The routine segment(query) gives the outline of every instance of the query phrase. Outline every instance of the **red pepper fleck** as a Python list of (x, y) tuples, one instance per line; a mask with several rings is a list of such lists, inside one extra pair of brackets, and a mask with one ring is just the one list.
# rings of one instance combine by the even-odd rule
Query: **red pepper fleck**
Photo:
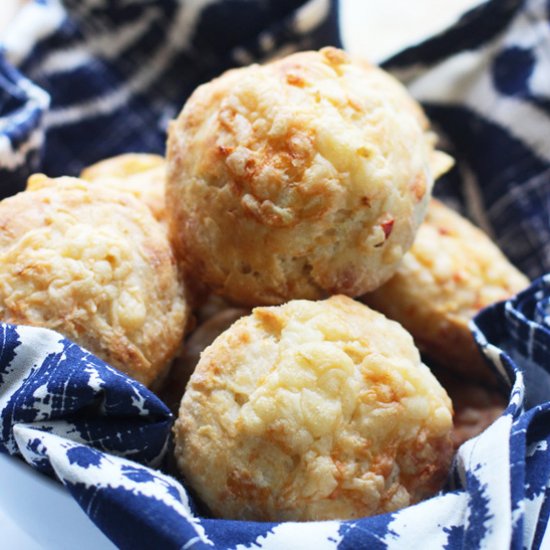
[(384, 233), (386, 241), (389, 237), (393, 229), (394, 223), (394, 219), (390, 219), (386, 221), (385, 221), (380, 224)]

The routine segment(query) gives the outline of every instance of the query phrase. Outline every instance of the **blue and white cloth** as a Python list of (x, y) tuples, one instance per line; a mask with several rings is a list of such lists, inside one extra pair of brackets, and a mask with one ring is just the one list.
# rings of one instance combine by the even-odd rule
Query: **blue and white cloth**
[[(436, 187), (438, 192), (484, 227), (518, 266), (537, 281), (518, 297), (484, 310), (471, 325), (478, 343), (509, 394), (509, 404), (503, 415), (482, 434), (460, 446), (446, 490), (438, 496), (395, 513), (358, 520), (279, 524), (229, 521), (202, 517), (182, 484), (163, 472), (173, 418), (165, 405), (152, 393), (53, 331), (0, 324), (0, 451), (24, 458), (29, 464), (61, 481), (97, 525), (121, 548), (283, 548), (287, 549), (498, 548), (550, 548), (550, 274), (550, 197), (550, 3), (546, 0), (490, 0), (443, 33), (397, 55), (386, 64), (424, 104), (458, 166)], [(77, 173), (84, 165), (123, 151), (163, 152), (166, 124), (195, 86), (230, 66), (263, 59), (277, 53), (339, 43), (336, 4), (327, 0), (127, 0), (119, 3), (102, 0), (34, 0), (8, 32), (0, 58), (0, 192), (5, 196), (22, 189), (27, 175), (40, 169), (51, 175)]]

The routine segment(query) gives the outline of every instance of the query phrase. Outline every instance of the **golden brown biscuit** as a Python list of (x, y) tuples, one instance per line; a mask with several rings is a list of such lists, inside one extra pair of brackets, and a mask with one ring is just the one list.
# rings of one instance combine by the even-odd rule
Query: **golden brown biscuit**
[(350, 298), (338, 296), (319, 302), (296, 300), (279, 307), (258, 308), (232, 325), (204, 351), (184, 394), (175, 428), (176, 456), (181, 472), (216, 516), (237, 519), (271, 521), (355, 518), (399, 509), (437, 492), (447, 474), (452, 454), (452, 405), (446, 393), (422, 362), (409, 334), (396, 323)]
[(492, 375), (479, 352), (467, 324), (479, 310), (493, 303), (507, 298), (528, 286), (528, 279), (510, 264), (494, 243), (479, 229), (434, 198), (430, 204), (425, 222), (421, 225), (412, 248), (405, 256), (395, 276), (380, 288), (361, 298), (369, 305), (402, 324), (413, 336), (419, 348), (442, 365), (464, 374), (471, 380), (493, 380)]
[(127, 153), (100, 161), (84, 169), (79, 177), (90, 182), (98, 182), (117, 190), (131, 193), (150, 208), (157, 221), (165, 222), (166, 218), (165, 203), (165, 180), (166, 170), (165, 159), (160, 155), (137, 153)]
[(436, 170), (441, 171), (443, 154), (434, 152), (433, 139), (420, 108), (397, 81), (378, 68), (349, 58), (342, 50), (326, 48), (320, 51), (298, 53), (263, 66), (254, 65), (228, 72), (195, 90), (176, 121), (170, 125), (168, 144), (167, 204), (171, 235), (188, 278), (201, 280), (217, 293), (244, 305), (279, 304), (291, 298), (317, 299), (333, 292), (355, 296), (378, 287), (394, 273), (400, 260), (411, 245), (418, 226), (424, 216)]
[(32, 177), (30, 190), (0, 201), (0, 317), (4, 322), (33, 325), (57, 330), (111, 364), (147, 385), (151, 385), (163, 375), (181, 342), (187, 311), (182, 284), (179, 280), (174, 259), (165, 233), (146, 207), (130, 195), (72, 178), (49, 179), (44, 176)]

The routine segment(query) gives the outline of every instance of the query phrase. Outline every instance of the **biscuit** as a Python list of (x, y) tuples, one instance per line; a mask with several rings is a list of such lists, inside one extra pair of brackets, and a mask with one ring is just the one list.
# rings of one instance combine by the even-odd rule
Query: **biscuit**
[(317, 302), (298, 300), (276, 307), (256, 307), (250, 316), (239, 319), (204, 351), (184, 394), (175, 428), (175, 454), (179, 468), (191, 486), (216, 516), (234, 519), (272, 521), (356, 518), (396, 510), (436, 493), (447, 474), (452, 455), (452, 405), (446, 393), (421, 360), (409, 334), (396, 323), (343, 295)]
[(188, 278), (198, 280), (234, 303), (252, 306), (278, 304), (294, 298), (316, 299), (339, 292), (355, 297), (379, 286), (393, 275), (404, 253), (409, 249), (427, 206), (435, 173), (448, 168), (449, 158), (434, 150), (434, 140), (420, 107), (397, 81), (378, 68), (349, 58), (345, 53), (332, 47), (319, 51), (301, 52), (262, 66), (256, 65), (230, 71), (195, 90), (175, 122), (170, 125), (167, 153), (167, 211), (173, 244)]
[(452, 369), (467, 376), (469, 380), (494, 381), (493, 376), (477, 347), (468, 326), (469, 322), (479, 310), (491, 304), (508, 298), (526, 287), (529, 283), (528, 279), (509, 263), (502, 253), (486, 234), (440, 202), (432, 199), (425, 222), (421, 225), (412, 248), (405, 256), (395, 276), (379, 289), (361, 298), (367, 304), (402, 324), (412, 335), (421, 351), (444, 367)]
[(28, 190), (0, 202), (0, 319), (5, 322), (45, 327), (56, 330), (89, 350), (108, 363), (147, 385), (154, 385), (163, 375), (181, 343), (187, 312), (183, 286), (178, 277), (175, 261), (165, 233), (146, 207), (129, 194), (117, 192), (100, 184), (93, 185), (74, 178), (51, 179), (38, 175), (31, 179)]
[(100, 161), (84, 169), (79, 177), (87, 181), (102, 183), (116, 190), (130, 193), (148, 206), (157, 220), (164, 223), (166, 219), (165, 200), (165, 180), (166, 170), (165, 159), (160, 155), (137, 153), (123, 154)]

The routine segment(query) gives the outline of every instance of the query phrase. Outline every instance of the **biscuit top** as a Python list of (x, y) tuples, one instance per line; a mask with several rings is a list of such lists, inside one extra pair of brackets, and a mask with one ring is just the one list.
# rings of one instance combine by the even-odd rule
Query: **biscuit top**
[(179, 345), (187, 312), (181, 284), (178, 278), (174, 259), (165, 234), (146, 207), (130, 195), (72, 178), (51, 179), (36, 174), (29, 183), (29, 190), (0, 202), (0, 317), (4, 321), (52, 328), (73, 339), (115, 366), (147, 384), (152, 383), (166, 366)]
[(280, 303), (292, 298), (317, 298), (336, 293), (359, 295), (378, 286), (392, 275), (401, 257), (411, 245), (416, 230), (424, 215), (436, 172), (440, 172), (447, 157), (434, 151), (434, 140), (419, 106), (393, 77), (366, 62), (355, 60), (333, 47), (316, 52), (298, 53), (268, 64), (229, 71), (194, 91), (169, 131), (167, 191), (171, 233), (188, 275), (202, 279), (214, 290), (236, 302), (254, 305)]
[[(229, 72), (196, 90), (181, 121), (181, 129), (194, 138), (181, 144), (193, 160), (191, 175), (200, 174), (208, 185), (218, 185), (223, 181), (232, 182), (241, 197), (241, 204), (246, 213), (267, 226), (288, 227), (307, 217), (316, 218), (340, 200), (338, 188), (345, 185), (350, 198), (349, 203), (340, 203), (340, 207), (356, 208), (356, 197), (373, 202), (378, 197), (403, 193), (402, 187), (410, 187), (420, 201), (430, 191), (433, 179), (428, 161), (432, 152), (432, 135), (423, 135), (428, 123), (419, 106), (393, 77), (366, 62), (354, 62), (341, 50), (326, 48), (318, 52), (299, 53), (263, 66), (255, 65)], [(210, 146), (201, 155), (195, 154), (202, 145)], [(382, 204), (372, 215), (377, 216), (384, 213)]]
[(185, 392), (176, 426), (176, 451), (181, 469), (217, 516), (264, 520), (352, 518), (401, 508), (437, 490), (446, 473), (451, 451), (449, 435), (453, 420), (450, 399), (421, 360), (410, 336), (399, 325), (349, 298), (338, 296), (322, 302), (294, 301), (280, 307), (256, 308), (251, 316), (241, 319), (205, 350)]
[(80, 176), (84, 180), (96, 183), (101, 183), (115, 190), (131, 193), (139, 200), (147, 205), (157, 220), (164, 223), (166, 219), (165, 198), (165, 176), (166, 168), (164, 158), (158, 155), (139, 153), (126, 153), (100, 161), (84, 169)]
[(414, 281), (413, 285), (421, 285), (425, 293), (422, 299), (454, 319), (465, 324), (481, 309), (496, 302), (506, 299), (527, 287), (530, 281), (510, 263), (487, 235), (461, 216), (433, 198), (430, 204), (425, 222), (421, 225), (411, 251), (404, 258), (395, 282), (389, 283), (407, 285), (407, 281)]
[[(277, 358), (273, 356), (269, 372), (249, 372), (250, 363), (243, 361), (236, 372), (238, 379), (246, 385), (247, 378), (251, 385), (241, 388), (245, 393), (250, 392), (248, 402), (241, 408), (241, 419), (251, 433), (265, 433), (280, 414), (278, 404), (282, 404), (286, 414), (285, 422), (296, 436), (282, 438), (289, 444), (312, 443), (315, 439), (327, 434), (333, 434), (342, 421), (349, 423), (352, 432), (382, 411), (376, 411), (381, 401), (403, 408), (402, 413), (409, 421), (401, 425), (402, 433), (412, 437), (417, 429), (416, 420), (433, 413), (431, 426), (438, 436), (444, 434), (449, 424), (449, 402), (444, 391), (432, 376), (427, 376), (410, 336), (396, 324), (348, 299), (342, 296), (328, 299), (326, 308), (310, 302), (296, 301), (286, 308), (279, 309), (255, 308), (252, 327), (248, 326), (251, 340), (270, 338), (277, 340)], [(366, 395), (359, 396), (365, 380), (373, 384)], [(362, 409), (361, 419), (352, 416), (358, 406)], [(381, 449), (372, 448), (373, 454), (380, 455)], [(355, 368), (357, 363), (362, 365), (362, 372)], [(299, 453), (306, 448), (296, 448)], [(365, 327), (368, 322), (368, 338)]]
[(116, 156), (101, 160), (83, 169), (80, 177), (87, 181), (94, 181), (106, 177), (125, 178), (146, 172), (164, 166), (164, 158), (159, 155), (143, 153), (125, 153)]

